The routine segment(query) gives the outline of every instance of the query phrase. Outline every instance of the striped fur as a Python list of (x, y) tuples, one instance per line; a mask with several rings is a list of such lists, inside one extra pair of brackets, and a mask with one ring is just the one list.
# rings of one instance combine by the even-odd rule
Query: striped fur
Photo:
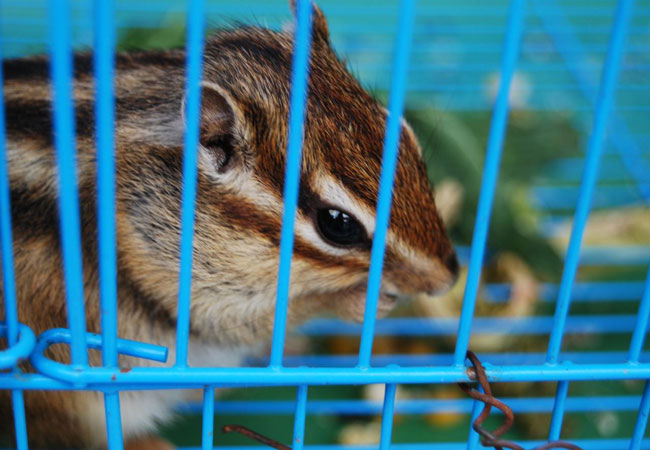
[[(272, 329), (280, 231), (292, 53), (292, 35), (254, 27), (244, 27), (218, 33), (205, 46), (202, 117), (192, 286), (191, 359), (201, 365), (234, 365), (246, 349), (267, 339)], [(119, 336), (173, 346), (177, 292), (183, 126), (184, 51), (117, 54), (115, 79), (119, 309)], [(334, 313), (345, 319), (362, 319), (371, 245), (342, 249), (326, 243), (315, 229), (315, 211), (325, 205), (345, 210), (357, 218), (371, 238), (373, 230), (386, 112), (356, 81), (331, 49), (324, 16), (316, 9), (291, 289), (289, 321), (293, 325), (317, 314)], [(47, 59), (38, 57), (4, 62), (8, 147), (20, 320), (40, 333), (48, 328), (66, 326), (57, 211), (57, 181), (53, 153), (51, 97)], [(389, 312), (396, 296), (443, 290), (454, 281), (457, 269), (454, 252), (437, 213), (416, 139), (407, 124), (402, 130), (379, 313)], [(74, 90), (87, 321), (89, 330), (99, 332), (99, 314), (95, 196), (94, 98), (91, 54), (76, 55)], [(37, 446), (104, 446), (102, 399), (95, 393), (26, 393), (30, 432)], [(138, 410), (138, 421), (124, 421), (127, 438), (138, 437), (152, 428), (154, 420), (165, 420), (178, 396), (161, 393), (122, 395), (124, 416)], [(66, 350), (55, 348), (50, 357), (67, 360)], [(6, 395), (0, 405), (3, 418), (8, 406)], [(122, 365), (144, 364), (124, 357)], [(58, 424), (49, 420), (52, 416), (63, 417)], [(91, 362), (98, 364), (97, 354), (91, 353)]]

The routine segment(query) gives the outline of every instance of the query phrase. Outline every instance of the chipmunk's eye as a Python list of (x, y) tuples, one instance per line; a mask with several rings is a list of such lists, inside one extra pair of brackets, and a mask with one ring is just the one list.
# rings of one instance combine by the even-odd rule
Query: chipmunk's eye
[(324, 239), (335, 245), (344, 246), (356, 245), (364, 242), (364, 232), (361, 224), (348, 214), (339, 210), (328, 208), (317, 210), (316, 219), (319, 231)]

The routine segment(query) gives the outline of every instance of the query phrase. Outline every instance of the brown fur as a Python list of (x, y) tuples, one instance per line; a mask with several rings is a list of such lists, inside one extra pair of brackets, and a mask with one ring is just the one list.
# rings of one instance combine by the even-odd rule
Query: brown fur
[[(194, 248), (190, 353), (210, 365), (228, 365), (230, 361), (204, 359), (203, 354), (234, 352), (267, 339), (272, 329), (281, 221), (285, 150), (287, 142), (292, 44), (292, 36), (252, 26), (218, 33), (205, 44), (202, 115)], [(117, 54), (115, 74), (119, 336), (173, 346), (178, 278), (184, 91), (184, 51)], [(347, 319), (362, 319), (370, 251), (369, 243), (346, 249), (331, 247), (314, 232), (315, 210), (326, 205), (372, 219), (377, 195), (386, 112), (359, 84), (331, 50), (325, 18), (316, 8), (311, 62), (289, 315), (291, 325), (328, 311)], [(41, 57), (4, 62), (11, 197), (20, 320), (40, 333), (49, 328), (67, 326), (58, 229), (57, 180), (54, 162), (48, 61)], [(455, 280), (455, 256), (436, 209), (416, 139), (408, 126), (402, 128), (380, 308), (385, 313), (394, 304), (393, 296), (443, 290)], [(79, 196), (81, 205), (85, 299), (88, 330), (99, 332), (99, 312), (95, 196), (94, 98), (91, 55), (75, 56), (74, 85)], [(26, 392), (29, 434), (37, 446), (105, 446), (101, 395), (91, 392)], [(122, 414), (128, 414), (129, 405), (145, 405), (154, 398), (122, 393)], [(126, 438), (135, 438), (148, 431), (156, 417), (132, 429), (125, 427)], [(344, 209), (330, 186), (340, 187), (354, 205)], [(169, 410), (178, 397), (172, 396), (151, 407)], [(69, 358), (65, 349), (53, 348), (50, 357), (64, 361)], [(7, 395), (0, 403), (3, 418), (9, 416)], [(144, 362), (122, 359), (123, 364), (140, 364)], [(92, 353), (92, 364), (100, 363)]]

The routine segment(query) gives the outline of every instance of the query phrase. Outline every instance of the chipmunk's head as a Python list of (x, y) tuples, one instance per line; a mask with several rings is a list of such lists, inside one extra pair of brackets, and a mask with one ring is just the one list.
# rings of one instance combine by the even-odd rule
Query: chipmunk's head
[[(239, 342), (272, 330), (278, 268), (289, 113), (293, 34), (252, 27), (222, 32), (206, 43), (202, 89), (198, 185), (194, 247), (192, 327), (202, 334), (213, 334), (225, 341)], [(323, 311), (335, 311), (341, 318), (360, 320), (363, 315), (383, 149), (387, 111), (371, 97), (349, 73), (330, 47), (327, 22), (319, 9), (314, 7), (312, 40), (302, 162), (291, 278), (289, 317), (296, 322)], [(390, 310), (398, 297), (444, 291), (454, 282), (458, 269), (456, 256), (437, 212), (418, 143), (410, 127), (402, 121), (398, 159), (379, 304), (380, 313)], [(175, 265), (178, 261), (175, 252), (168, 252)]]

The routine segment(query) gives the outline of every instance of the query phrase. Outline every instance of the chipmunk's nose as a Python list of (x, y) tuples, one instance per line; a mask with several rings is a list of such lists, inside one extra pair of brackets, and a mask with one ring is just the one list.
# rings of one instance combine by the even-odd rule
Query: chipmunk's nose
[(434, 289), (427, 292), (428, 295), (433, 296), (438, 296), (448, 291), (456, 282), (458, 278), (459, 274), (459, 264), (458, 259), (456, 254), (453, 250), (450, 254), (440, 260), (444, 266), (448, 271), (448, 275), (443, 283), (438, 283)]
[(406, 258), (395, 261), (389, 261), (385, 266), (384, 279), (389, 281), (391, 288), (387, 290), (394, 292), (401, 296), (411, 296), (421, 294), (433, 296), (442, 294), (450, 289), (457, 280), (459, 273), (459, 265), (457, 257), (453, 249), (449, 248), (444, 253), (425, 258), (417, 257)]
[(453, 252), (449, 255), (448, 255), (445, 261), (445, 266), (449, 269), (451, 276), (452, 274), (452, 279), (451, 284), (454, 284), (458, 278), (459, 272), (459, 264), (456, 252)]

